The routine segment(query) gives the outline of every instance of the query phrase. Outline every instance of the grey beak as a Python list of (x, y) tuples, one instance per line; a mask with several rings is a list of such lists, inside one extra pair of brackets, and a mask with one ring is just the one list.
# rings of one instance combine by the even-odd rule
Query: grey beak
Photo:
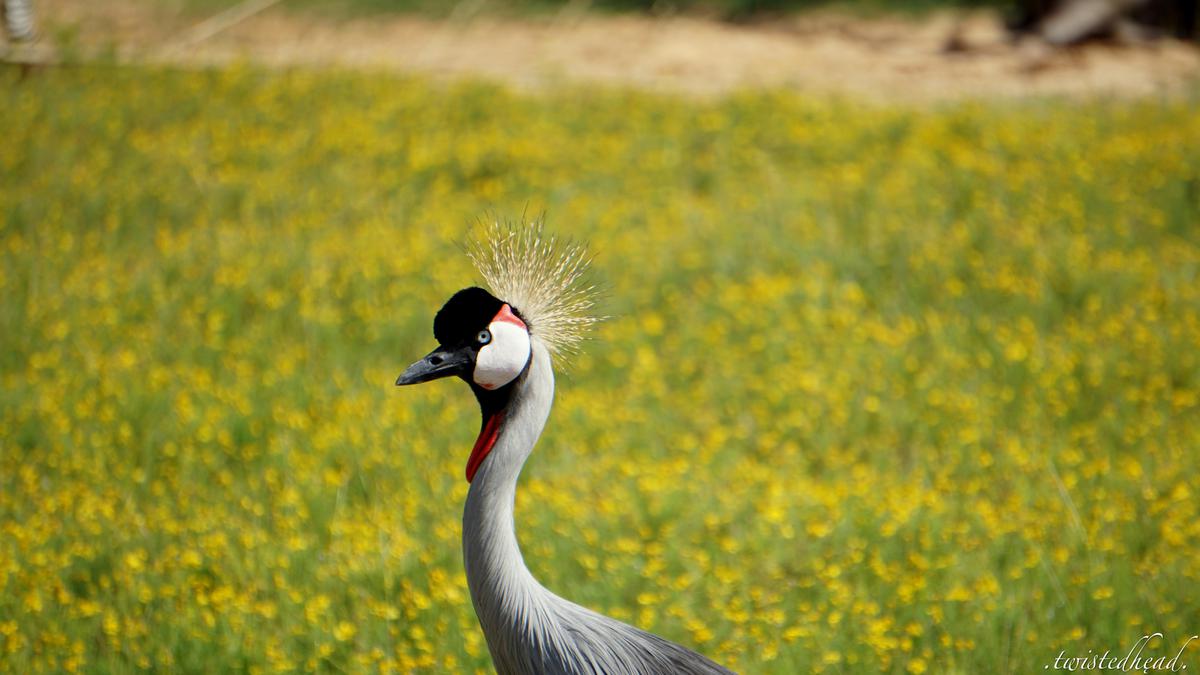
[(409, 366), (404, 373), (400, 375), (396, 382), (396, 386), (416, 384), (450, 376), (467, 374), (473, 368), (474, 356), (470, 348), (464, 346), (456, 349), (439, 347), (422, 359)]

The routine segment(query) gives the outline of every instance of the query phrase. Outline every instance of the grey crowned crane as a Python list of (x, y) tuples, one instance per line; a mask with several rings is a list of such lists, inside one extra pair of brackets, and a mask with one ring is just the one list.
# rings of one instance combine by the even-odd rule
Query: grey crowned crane
[(465, 380), (477, 398), (482, 414), (481, 430), (467, 461), (466, 477), (470, 484), (463, 517), (464, 563), (471, 597), (496, 670), (502, 675), (728, 674), (732, 672), (694, 651), (561, 598), (543, 587), (526, 568), (514, 531), (514, 500), (519, 473), (538, 440), (550, 412), (555, 388), (551, 356), (574, 348), (595, 318), (588, 315), (592, 293), (580, 280), (589, 262), (580, 246), (557, 247), (555, 240), (543, 238), (540, 227), (494, 228), (488, 242), (475, 246), (469, 253), (492, 292), (475, 286), (456, 292), (435, 316), (433, 330), (439, 346), (400, 375), (396, 385), (411, 385), (451, 376)]

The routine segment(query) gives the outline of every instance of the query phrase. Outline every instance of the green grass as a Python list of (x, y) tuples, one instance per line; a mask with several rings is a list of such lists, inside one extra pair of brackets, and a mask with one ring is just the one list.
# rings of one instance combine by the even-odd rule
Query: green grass
[(745, 672), (1034, 672), (1066, 654), (1127, 650), (1141, 634), (1163, 631), (1171, 655), (1200, 624), (1197, 560), (1200, 423), (1200, 123), (1193, 101), (967, 103), (912, 110), (760, 92), (707, 102), (575, 88), (526, 97), (486, 85), (439, 86), (379, 73), (79, 68), (0, 74), (9, 97), (0, 111), (0, 405), (0, 670), (11, 672), (459, 672), (489, 665), (463, 580), (458, 539), (464, 464), (479, 421), (466, 387), (449, 382), (396, 390), (395, 375), (432, 346), (431, 316), (453, 291), (479, 281), (458, 246), (476, 218), (546, 213), (550, 231), (590, 241), (608, 319), (560, 379), (552, 420), (521, 481), (518, 530), (531, 571), (560, 594), (695, 647)]

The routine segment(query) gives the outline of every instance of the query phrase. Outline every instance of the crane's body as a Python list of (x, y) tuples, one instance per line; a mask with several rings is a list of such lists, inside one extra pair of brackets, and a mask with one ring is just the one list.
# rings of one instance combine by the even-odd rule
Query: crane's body
[[(538, 334), (537, 325), (554, 326), (547, 318), (563, 319), (530, 302), (532, 312), (510, 304), (477, 287), (458, 292), (437, 315), (434, 328), (440, 347), (410, 367), (396, 384), (412, 384), (455, 374), (469, 383), (480, 404), (484, 422), (467, 464), (467, 479), (471, 482), (464, 511), (463, 530), (464, 562), (472, 601), (496, 669), (502, 675), (669, 675), (703, 675), (732, 673), (700, 654), (659, 637), (567, 601), (544, 588), (526, 568), (516, 537), (513, 513), (518, 476), (541, 433), (551, 409), (555, 386), (550, 350), (565, 334), (551, 330), (546, 341)], [(511, 251), (517, 264), (527, 266), (544, 262), (545, 248), (532, 260), (522, 260), (520, 251)], [(515, 296), (529, 290), (517, 288)]]

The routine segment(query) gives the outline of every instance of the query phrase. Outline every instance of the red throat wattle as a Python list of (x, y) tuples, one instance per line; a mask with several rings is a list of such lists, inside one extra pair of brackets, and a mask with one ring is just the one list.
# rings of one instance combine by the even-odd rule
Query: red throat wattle
[(499, 411), (490, 415), (474, 445), (466, 466), (466, 478), (469, 484), (472, 480), (483, 461), (492, 449), (498, 437), (499, 428), (503, 418), (503, 412)]

